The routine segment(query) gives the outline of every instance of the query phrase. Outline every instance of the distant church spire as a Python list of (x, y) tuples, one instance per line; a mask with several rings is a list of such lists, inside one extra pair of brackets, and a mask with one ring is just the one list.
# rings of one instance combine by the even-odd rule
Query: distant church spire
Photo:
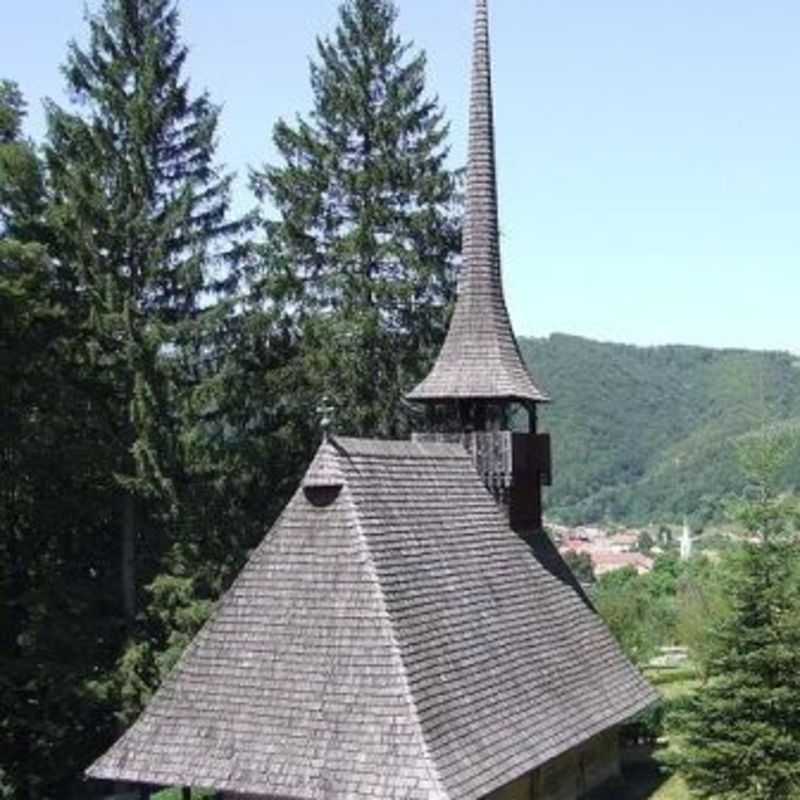
[(522, 359), (511, 325), (503, 293), (500, 252), (488, 12), (486, 0), (476, 0), (467, 179), (466, 212), (464, 226), (464, 264), (459, 283), (459, 295), (447, 338), (436, 363), (428, 377), (408, 395), (411, 400), (432, 402), (452, 400), (512, 400), (530, 403), (547, 401), (547, 397), (534, 383)]
[(691, 559), (693, 548), (693, 542), (690, 528), (687, 519), (684, 518), (682, 533), (680, 543), (680, 557), (681, 561), (687, 561)]

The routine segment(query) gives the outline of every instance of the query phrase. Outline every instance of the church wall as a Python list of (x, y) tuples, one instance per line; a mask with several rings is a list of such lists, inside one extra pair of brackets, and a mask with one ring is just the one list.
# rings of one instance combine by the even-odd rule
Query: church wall
[(580, 747), (574, 749), (547, 763), (534, 772), (508, 784), (487, 796), (486, 800), (578, 800), (587, 793), (620, 776), (620, 768), (617, 729), (596, 736)]
[(487, 796), (486, 800), (530, 800), (533, 796), (533, 780), (536, 773), (530, 773), (522, 777), (499, 789)]
[(579, 752), (577, 749), (568, 752), (546, 764), (538, 770), (534, 785), (533, 799), (538, 800), (576, 800), (580, 795), (582, 783), (581, 781)]
[(596, 788), (607, 782), (620, 777), (619, 739), (617, 729), (590, 740), (581, 750), (581, 765), (584, 784), (586, 791)]

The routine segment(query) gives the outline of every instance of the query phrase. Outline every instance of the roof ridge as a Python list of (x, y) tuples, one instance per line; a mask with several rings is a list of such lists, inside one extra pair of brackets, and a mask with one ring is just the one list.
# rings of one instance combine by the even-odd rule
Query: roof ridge
[(334, 443), (343, 457), (352, 465), (353, 457), (379, 458), (437, 459), (460, 460), (470, 457), (460, 444), (451, 442), (416, 441), (412, 439), (396, 439), (336, 437)]
[(395, 629), (395, 625), (386, 600), (384, 587), (358, 512), (358, 505), (350, 489), (349, 485), (345, 485), (344, 490), (348, 499), (348, 508), (353, 517), (353, 523), (365, 557), (365, 568), (373, 580), (373, 585), (377, 587), (377, 595), (383, 618), (387, 623), (386, 632), (390, 640), (392, 651), (399, 663), (406, 698), (418, 731), (426, 765), (432, 785), (437, 792), (430, 800), (438, 797), (442, 800), (452, 800), (440, 775), (437, 763), (428, 742), (411, 685), (408, 671)]

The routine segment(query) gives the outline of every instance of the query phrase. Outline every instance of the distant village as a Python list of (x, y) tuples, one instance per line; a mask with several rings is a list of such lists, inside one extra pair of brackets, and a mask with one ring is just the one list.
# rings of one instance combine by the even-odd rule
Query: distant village
[[(576, 555), (586, 555), (591, 559), (594, 574), (598, 577), (614, 570), (630, 567), (642, 575), (651, 571), (658, 556), (674, 549), (673, 533), (664, 528), (660, 535), (655, 536), (646, 529), (625, 528), (621, 529), (608, 529), (597, 526), (587, 526), (570, 527), (547, 521), (546, 527), (562, 556), (572, 553)], [(693, 548), (693, 538), (688, 526), (684, 525), (678, 540), (681, 560), (691, 559)]]

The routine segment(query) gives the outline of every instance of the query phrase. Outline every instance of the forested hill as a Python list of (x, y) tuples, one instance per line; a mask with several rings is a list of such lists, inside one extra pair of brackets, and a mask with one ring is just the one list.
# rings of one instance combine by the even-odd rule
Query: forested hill
[[(542, 427), (553, 434), (554, 484), (547, 494), (549, 515), (569, 523), (607, 520), (633, 523), (678, 521), (687, 513), (697, 526), (721, 516), (726, 496), (742, 490), (744, 481), (736, 457), (736, 443), (767, 425), (793, 428), (800, 420), (800, 359), (788, 353), (720, 350), (683, 346), (640, 347), (599, 342), (557, 333), (546, 339), (520, 339), (521, 349), (535, 376), (554, 401), (541, 412)], [(800, 464), (794, 464), (785, 475), (786, 482), (797, 481)]]

